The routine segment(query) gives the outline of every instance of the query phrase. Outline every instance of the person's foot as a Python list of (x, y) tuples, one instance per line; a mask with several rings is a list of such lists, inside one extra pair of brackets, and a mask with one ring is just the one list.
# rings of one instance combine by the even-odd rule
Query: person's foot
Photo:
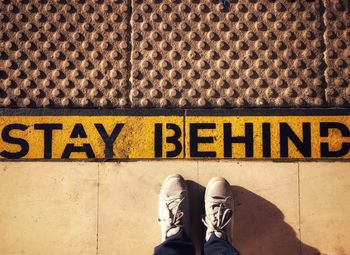
[(163, 182), (159, 197), (159, 216), (158, 221), (161, 227), (162, 237), (162, 241), (178, 233), (186, 224), (186, 218), (188, 215), (187, 210), (188, 212), (188, 197), (186, 184), (184, 178), (180, 175), (177, 174), (168, 176)]
[(202, 220), (204, 224), (207, 228), (206, 235), (206, 241), (208, 241), (212, 234), (215, 234), (218, 238), (227, 239), (228, 234), (230, 237), (231, 226), (233, 214), (232, 207), (233, 209), (233, 203), (232, 194), (231, 190), (230, 185), (224, 178), (220, 177), (215, 177), (210, 180), (207, 186), (205, 194), (205, 211), (206, 215)]

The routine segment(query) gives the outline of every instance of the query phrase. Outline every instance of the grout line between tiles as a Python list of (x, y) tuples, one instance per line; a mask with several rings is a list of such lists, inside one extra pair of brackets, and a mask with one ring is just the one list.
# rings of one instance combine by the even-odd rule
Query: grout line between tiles
[(197, 175), (197, 180), (196, 180), (198, 184), (199, 182), (199, 161), (196, 161)]
[(298, 228), (299, 232), (299, 253), (302, 255), (303, 255), (302, 246), (302, 239), (301, 222), (301, 202), (300, 185), (300, 163), (298, 163), (298, 204), (299, 224)]
[[(201, 183), (199, 181), (199, 162), (197, 159), (196, 164), (197, 176), (196, 180), (197, 184)], [(197, 194), (200, 194), (200, 185), (197, 185), (197, 189), (196, 190)], [(197, 246), (197, 253), (195, 254), (199, 255), (199, 250)]]
[(322, 53), (321, 51), (322, 57), (323, 66), (322, 69), (322, 78), (325, 84), (325, 88), (323, 88), (324, 98), (325, 102), (324, 103), (325, 105), (329, 105), (328, 99), (327, 96), (327, 90), (329, 86), (328, 82), (326, 78), (326, 73), (328, 66), (326, 56), (326, 51), (327, 47), (326, 42), (326, 33), (327, 27), (325, 18), (326, 6), (325, 0), (320, 0), (320, 6), (321, 4), (320, 12), (322, 24), (322, 37), (320, 38), (322, 42)]
[(134, 0), (128, 0), (127, 4), (128, 4), (129, 9), (128, 14), (128, 20), (127, 22), (129, 27), (130, 33), (130, 44), (129, 46), (130, 48), (127, 55), (128, 72), (127, 76), (127, 80), (130, 86), (128, 92), (127, 91), (129, 103), (130, 104), (130, 108), (133, 108), (132, 98), (131, 94), (132, 84), (131, 71), (132, 73), (132, 65), (131, 58), (134, 46), (133, 34), (133, 30), (131, 22), (132, 16), (132, 11), (133, 13), (132, 7), (133, 9), (132, 1)]
[(100, 163), (98, 163), (97, 168), (97, 213), (96, 230), (97, 230), (96, 237), (96, 255), (100, 254), (99, 253), (99, 188), (100, 184), (99, 180), (100, 170)]

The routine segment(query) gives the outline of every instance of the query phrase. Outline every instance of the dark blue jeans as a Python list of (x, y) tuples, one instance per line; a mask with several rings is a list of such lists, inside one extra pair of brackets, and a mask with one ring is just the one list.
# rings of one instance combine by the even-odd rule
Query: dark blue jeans
[[(155, 248), (154, 255), (195, 255), (195, 248), (189, 236), (182, 229), (179, 233), (168, 239), (161, 244)], [(202, 252), (203, 255), (239, 255), (240, 253), (230, 244), (225, 240), (218, 238), (213, 234), (208, 241), (204, 244)]]

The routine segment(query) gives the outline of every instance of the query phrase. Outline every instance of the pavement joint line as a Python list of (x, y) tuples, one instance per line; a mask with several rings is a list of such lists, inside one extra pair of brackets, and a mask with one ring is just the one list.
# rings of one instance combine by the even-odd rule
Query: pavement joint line
[(300, 254), (303, 255), (302, 244), (302, 239), (301, 222), (301, 201), (300, 184), (300, 162), (298, 162), (298, 203), (299, 225), (299, 244)]
[(96, 255), (99, 255), (99, 215), (100, 197), (100, 183), (99, 179), (100, 173), (100, 163), (98, 163), (97, 166), (97, 213), (96, 230), (97, 230), (96, 237)]

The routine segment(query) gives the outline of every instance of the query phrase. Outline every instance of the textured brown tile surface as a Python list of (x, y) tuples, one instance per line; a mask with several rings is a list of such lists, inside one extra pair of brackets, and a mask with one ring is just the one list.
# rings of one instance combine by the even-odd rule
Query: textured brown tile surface
[(172, 1), (152, 0), (80, 0), (76, 1), (60, 0), (17, 1), (1, 0), (0, 5), (0, 107), (175, 107), (201, 108), (206, 107), (299, 107), (348, 106), (350, 101), (349, 34), (349, 2), (345, 0), (278, 1), (266, 0), (221, 0), (203, 0), (176, 0)]
[(324, 0), (326, 8), (326, 12), (324, 16), (326, 25), (325, 42), (326, 42), (327, 50), (325, 55), (327, 64), (326, 77), (328, 85), (326, 96), (328, 103), (332, 106), (342, 107), (343, 106), (350, 106), (350, 1), (346, 0)]
[(170, 2), (146, 0), (133, 0), (132, 29), (133, 46), (132, 55), (132, 86), (131, 97), (133, 105), (142, 107), (149, 106), (200, 107), (211, 106), (215, 107), (230, 106), (236, 107), (247, 106), (320, 106), (324, 104), (323, 80), (322, 5), (320, 1), (226, 1), (226, 6), (216, 1), (191, 1), (187, 0)]
[(23, 107), (40, 107), (44, 106), (67, 107), (106, 107), (110, 106), (123, 107), (128, 104), (128, 60), (130, 52), (129, 6), (127, 2), (122, 0), (94, 1), (86, 0), (70, 1), (62, 0), (16, 1), (2, 0), (0, 6), (0, 105), (6, 107), (16, 106)]

